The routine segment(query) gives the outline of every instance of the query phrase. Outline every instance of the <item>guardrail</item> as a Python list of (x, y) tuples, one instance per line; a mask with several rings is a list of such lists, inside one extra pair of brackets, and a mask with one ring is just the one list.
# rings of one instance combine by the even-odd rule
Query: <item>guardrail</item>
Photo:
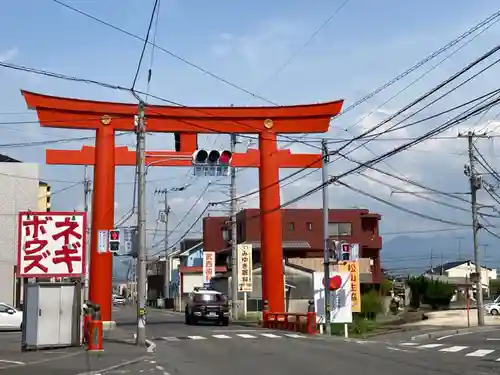
[(293, 331), (308, 334), (315, 335), (317, 331), (316, 316), (316, 312), (309, 312), (304, 314), (296, 313), (272, 313), (264, 311), (262, 325), (264, 328)]

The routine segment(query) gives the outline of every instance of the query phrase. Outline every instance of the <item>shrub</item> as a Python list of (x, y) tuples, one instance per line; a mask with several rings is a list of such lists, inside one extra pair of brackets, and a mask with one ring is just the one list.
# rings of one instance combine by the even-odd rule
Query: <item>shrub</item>
[(376, 291), (373, 290), (367, 293), (366, 293), (361, 296), (361, 312), (360, 316), (367, 319), (375, 320), (377, 315), (383, 311), (382, 301), (380, 297)]

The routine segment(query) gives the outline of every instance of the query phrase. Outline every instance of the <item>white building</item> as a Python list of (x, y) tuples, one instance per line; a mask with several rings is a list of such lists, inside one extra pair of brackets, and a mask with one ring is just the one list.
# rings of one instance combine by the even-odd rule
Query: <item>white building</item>
[(22, 299), (21, 294), (20, 282), (16, 280), (16, 270), (18, 246), (18, 231), (17, 216), (19, 211), (28, 210), (37, 211), (39, 196), (39, 179), (38, 181), (39, 168), (38, 164), (22, 163), (16, 160), (0, 154), (0, 302), (16, 305)]
[[(459, 261), (449, 262), (429, 269), (425, 274), (426, 277), (440, 280), (458, 286), (465, 286), (471, 284), (471, 274), (476, 272), (474, 263), (470, 260)], [(497, 278), (497, 270), (481, 266), (481, 279), (483, 288), (483, 292), (489, 296), (489, 291), (490, 281)], [(472, 289), (475, 289), (475, 285), (472, 285)]]

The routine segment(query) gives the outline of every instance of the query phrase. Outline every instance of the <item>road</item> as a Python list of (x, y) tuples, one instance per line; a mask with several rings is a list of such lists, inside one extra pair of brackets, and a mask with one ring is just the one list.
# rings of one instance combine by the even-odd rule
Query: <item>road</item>
[[(426, 375), (467, 374), (498, 374), (500, 370), (500, 362), (489, 361), (481, 361), (477, 358), (467, 358), (462, 356), (444, 355), (438, 351), (421, 349), (374, 340), (346, 340), (342, 338), (330, 338), (295, 335), (282, 331), (275, 331), (231, 325), (227, 327), (221, 327), (205, 325), (195, 326), (185, 326), (182, 315), (154, 310), (149, 312), (147, 334), (157, 344), (155, 357), (132, 365), (126, 369), (131, 374), (147, 371), (154, 374), (171, 375), (185, 375), (199, 373), (206, 375), (233, 373), (244, 375), (266, 374), (285, 375), (318, 375), (337, 373), (348, 373), (352, 375), (364, 375), (369, 371), (387, 375), (421, 375), (424, 370)], [(124, 314), (122, 321), (118, 321), (119, 326), (133, 330), (133, 322), (128, 323)]]
[[(147, 336), (156, 344), (156, 353), (148, 353), (132, 345), (106, 341), (104, 355), (89, 366), (89, 360), (82, 350), (62, 350), (19, 353), (19, 333), (0, 333), (0, 374), (23, 375), (34, 373), (41, 375), (87, 375), (91, 369), (102, 375), (131, 374), (147, 373), (154, 375), (189, 375), (199, 373), (206, 375), (237, 373), (241, 375), (271, 374), (278, 375), (319, 375), (337, 373), (347, 373), (351, 375), (365, 375), (368, 371), (388, 375), (470, 375), (499, 375), (500, 368), (500, 331), (459, 336), (441, 337), (425, 341), (400, 341), (401, 337), (377, 338), (371, 340), (349, 339), (299, 335), (288, 332), (233, 325), (222, 327), (208, 325), (186, 326), (182, 314), (156, 310), (150, 310), (148, 314)], [(135, 330), (135, 308), (123, 307), (114, 313), (118, 331), (125, 338), (131, 338)], [(481, 356), (483, 350), (494, 350)], [(456, 348), (466, 346), (468, 350)], [(476, 355), (463, 355), (476, 352)]]

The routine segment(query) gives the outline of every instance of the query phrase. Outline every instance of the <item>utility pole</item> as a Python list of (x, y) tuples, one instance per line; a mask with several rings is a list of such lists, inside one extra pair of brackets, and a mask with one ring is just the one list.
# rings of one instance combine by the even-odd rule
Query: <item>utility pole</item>
[[(238, 257), (237, 244), (237, 227), (236, 216), (237, 212), (236, 191), (236, 171), (234, 167), (230, 167), (230, 195), (231, 203), (230, 201), (231, 219), (231, 244), (232, 250), (231, 263), (232, 267), (231, 276), (231, 292), (232, 304), (231, 313), (233, 321), (238, 319), (238, 278), (237, 261)], [(236, 134), (231, 134), (231, 141), (230, 152), (234, 155), (236, 148), (237, 138)]]
[(323, 138), (322, 143), (322, 154), (323, 158), (322, 163), (322, 181), (323, 217), (324, 239), (324, 301), (325, 323), (325, 332), (327, 335), (331, 335), (330, 312), (330, 293), (329, 288), (330, 272), (330, 258), (329, 243), (330, 243), (328, 230), (329, 226), (329, 213), (328, 190), (328, 165), (329, 159), (327, 142)]
[(465, 134), (459, 134), (458, 138), (468, 138), (468, 144), (469, 164), (464, 166), (464, 174), (469, 177), (471, 197), (472, 225), (473, 233), (474, 257), (476, 280), (476, 290), (477, 312), (478, 326), (484, 326), (484, 308), (482, 288), (481, 263), (479, 251), (478, 234), (480, 227), (478, 219), (477, 192), (482, 186), (482, 181), (481, 177), (477, 172), (475, 168), (475, 163), (476, 161), (474, 153), (474, 138), (487, 138), (486, 133), (478, 134), (470, 131)]
[(168, 204), (168, 189), (163, 189), (161, 190), (156, 190), (155, 193), (157, 194), (161, 194), (164, 196), (163, 205), (164, 203), (163, 215), (160, 215), (159, 220), (163, 222), (165, 225), (164, 245), (165, 251), (164, 250), (165, 264), (164, 290), (164, 297), (169, 298), (170, 269), (169, 265), (168, 252), (169, 245), (168, 238), (168, 223), (170, 211), (170, 207)]
[(137, 160), (138, 182), (138, 248), (137, 271), (138, 280), (137, 291), (138, 296), (137, 311), (137, 324), (136, 345), (144, 345), (146, 337), (146, 313), (145, 309), (146, 305), (147, 282), (146, 271), (146, 197), (146, 179), (145, 156), (145, 138), (146, 132), (145, 125), (144, 102), (139, 101), (136, 132), (137, 136)]
[[(84, 301), (89, 301), (89, 281), (90, 259), (90, 246), (91, 240), (90, 227), (88, 223), (91, 222), (87, 216), (86, 236), (87, 240), (86, 247), (86, 262), (84, 284)], [(91, 183), (88, 176), (88, 167), (89, 166), (85, 165), (84, 178), (84, 212), (88, 215), (89, 209), (89, 205), (91, 190)]]

